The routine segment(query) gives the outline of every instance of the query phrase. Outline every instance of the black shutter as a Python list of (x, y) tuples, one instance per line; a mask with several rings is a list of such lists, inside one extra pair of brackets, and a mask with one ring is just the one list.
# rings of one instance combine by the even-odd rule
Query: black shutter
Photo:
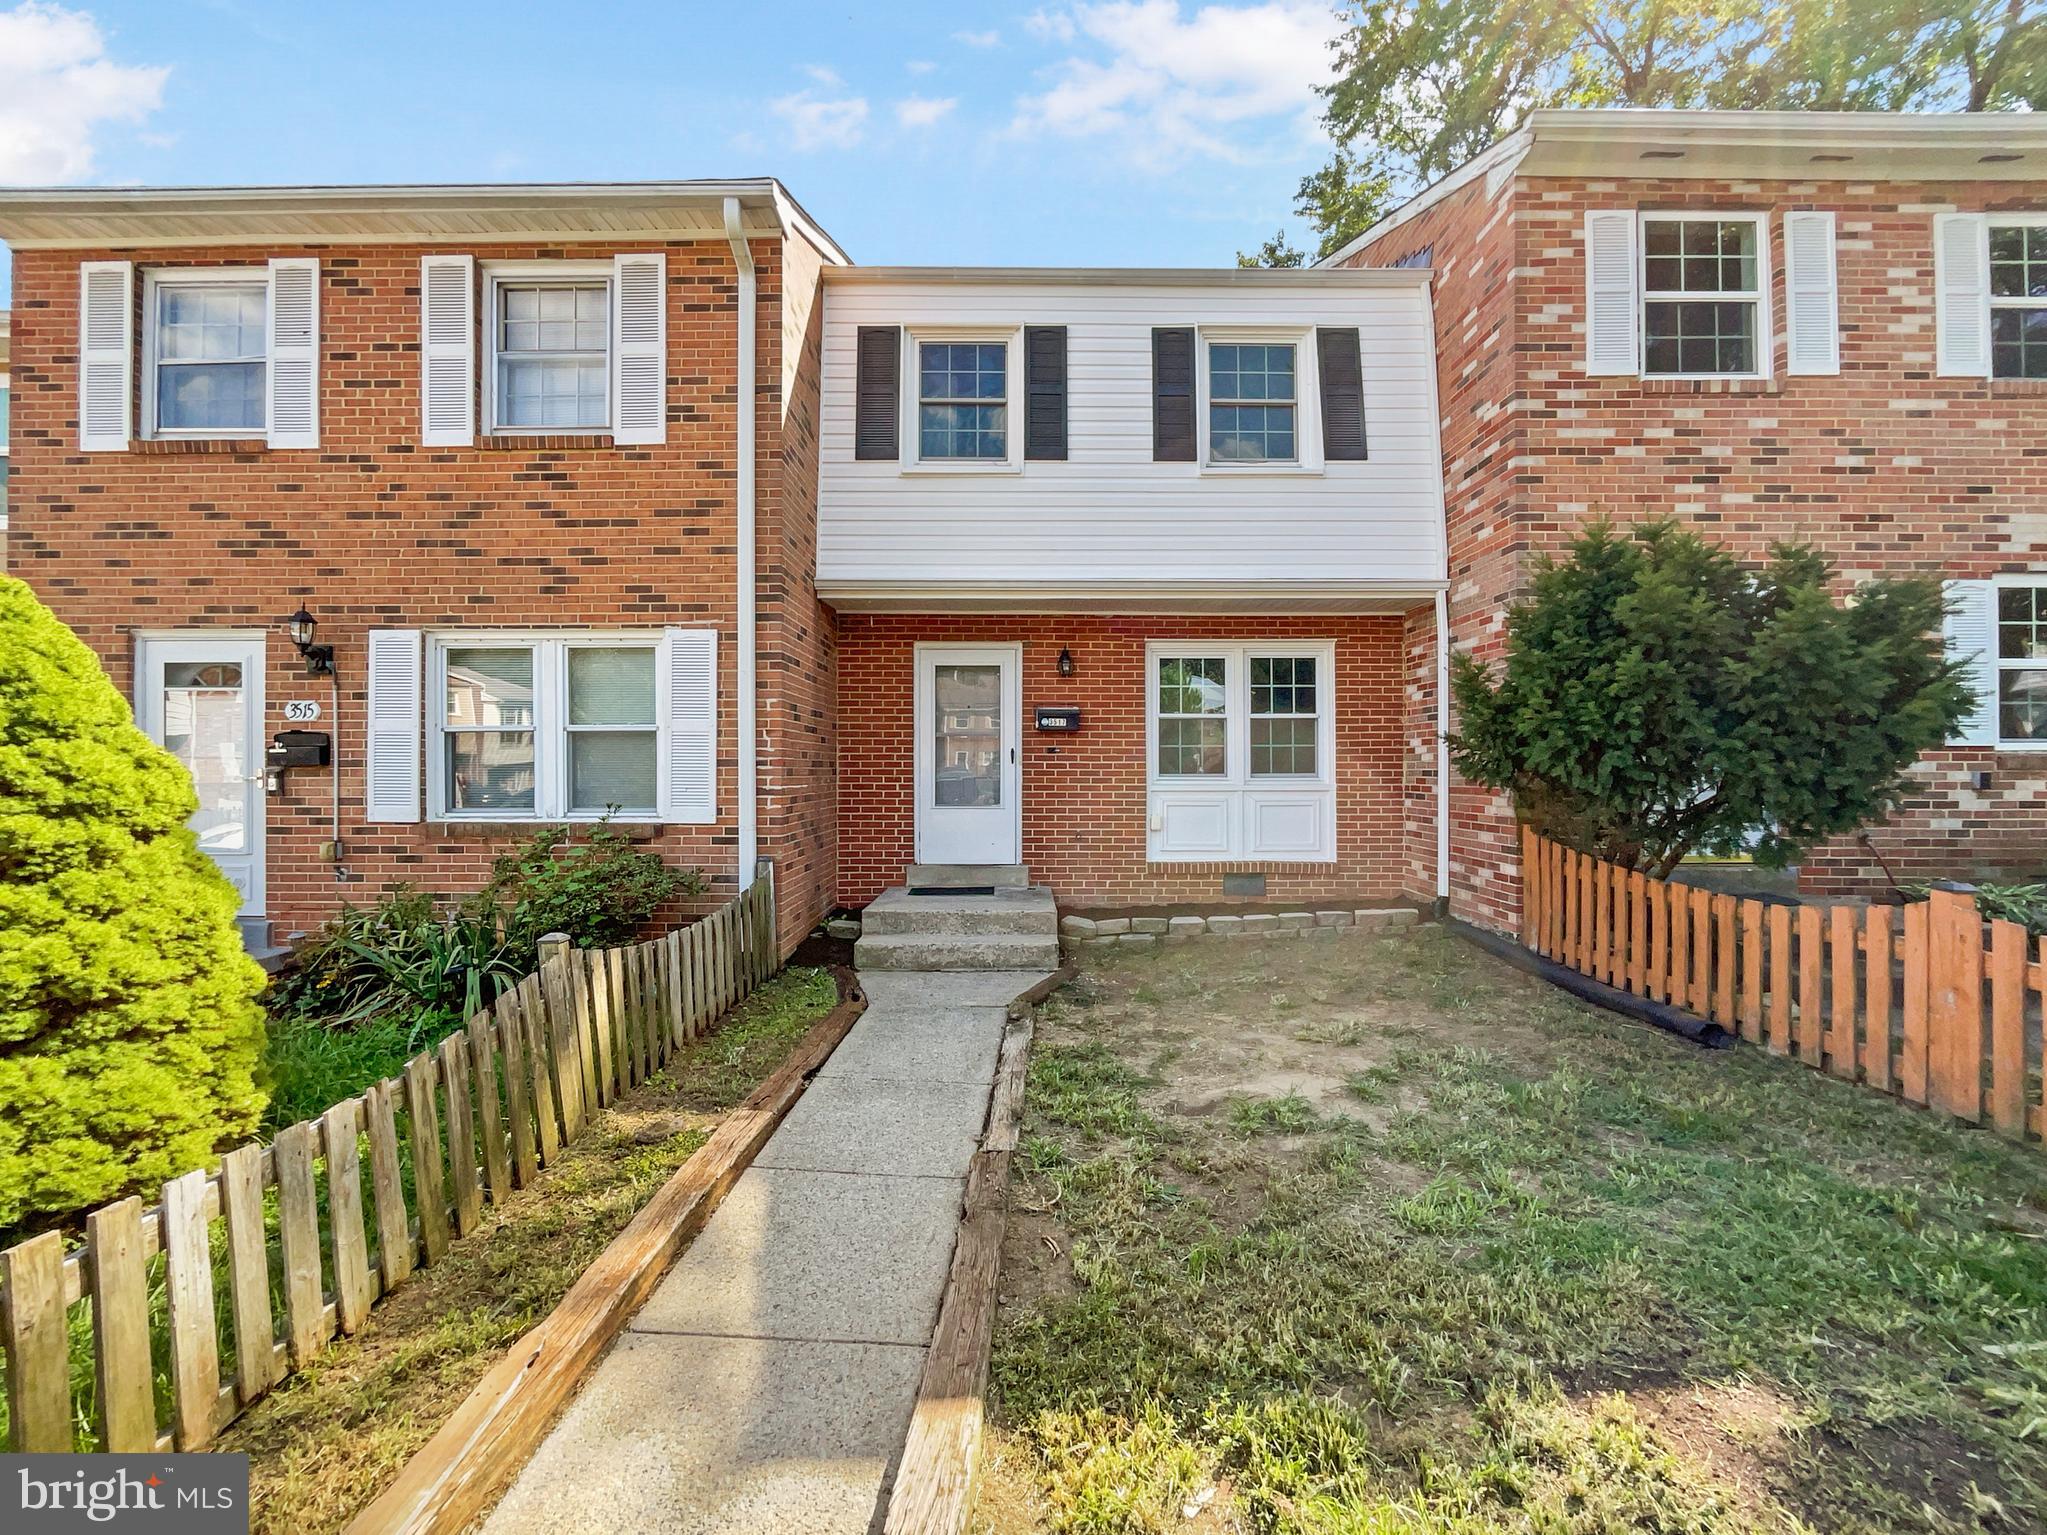
[(1065, 460), (1068, 455), (1067, 402), (1067, 331), (1065, 326), (1032, 326), (1025, 329), (1026, 438), (1025, 457), (1030, 460)]
[(1154, 460), (1161, 462), (1192, 462), (1198, 457), (1195, 412), (1195, 331), (1192, 327), (1155, 328), (1152, 333), (1154, 413)]
[(855, 458), (859, 460), (896, 460), (899, 456), (901, 330), (894, 326), (861, 326), (857, 333)]
[(1324, 458), (1329, 461), (1364, 460), (1368, 457), (1363, 404), (1360, 331), (1354, 327), (1317, 329)]

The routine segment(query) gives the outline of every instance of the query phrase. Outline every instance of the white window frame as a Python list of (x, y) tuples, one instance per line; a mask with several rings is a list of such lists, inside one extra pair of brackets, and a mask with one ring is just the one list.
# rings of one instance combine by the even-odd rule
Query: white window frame
[(2047, 589), (2047, 570), (2004, 574), (1992, 577), (1991, 655), (1992, 679), (1991, 695), (1987, 702), (1990, 711), (1996, 751), (2011, 753), (2047, 753), (2047, 738), (2007, 738), (2003, 736), (2001, 715), (2002, 677), (2005, 670), (2047, 670), (2047, 661), (2030, 661), (2018, 658), (2006, 659), (2001, 652), (2001, 594), (2006, 589), (2020, 587)]
[[(426, 638), (427, 731), (426, 767), (428, 820), (448, 822), (489, 822), (585, 823), (605, 819), (603, 810), (576, 810), (569, 807), (568, 655), (575, 649), (628, 648), (652, 650), (656, 658), (654, 714), (656, 807), (614, 815), (613, 824), (664, 824), (659, 805), (670, 752), (670, 722), (662, 706), (661, 631), (561, 632), (557, 631), (457, 629), (430, 632)], [(447, 804), (445, 767), (448, 737), (446, 667), (449, 649), (515, 648), (534, 650), (535, 807), (531, 810), (455, 809)]]
[[(1321, 475), (1324, 467), (1318, 354), (1313, 326), (1256, 327), (1205, 325), (1196, 327), (1197, 466), (1203, 475)], [(1234, 344), (1292, 345), (1295, 352), (1296, 401), (1295, 457), (1291, 460), (1221, 461), (1214, 458), (1211, 440), (1210, 346), (1215, 343)]]
[[(904, 353), (900, 361), (901, 395), (899, 417), (908, 440), (899, 456), (899, 472), (907, 474), (1012, 474), (1021, 472), (1026, 402), (1018, 372), (1023, 356), (1023, 326), (950, 326), (905, 324), (902, 329)], [(922, 451), (921, 415), (921, 345), (928, 343), (1001, 344), (1005, 350), (1005, 456), (999, 459), (925, 458)]]
[[(1772, 324), (1772, 270), (1769, 251), (1770, 221), (1767, 211), (1685, 209), (1681, 210), (1638, 210), (1636, 237), (1636, 269), (1637, 375), (1643, 379), (1676, 381), (1719, 380), (1768, 380), (1774, 364), (1774, 328)], [(1647, 278), (1647, 226), (1665, 222), (1751, 223), (1755, 231), (1757, 289), (1747, 292), (1726, 292), (1715, 296), (1649, 289)], [(1671, 373), (1648, 371), (1647, 353), (1650, 342), (1647, 314), (1649, 303), (1686, 302), (1753, 302), (1756, 312), (1756, 370), (1745, 372)]]
[[(143, 339), (140, 434), (142, 440), (267, 440), (269, 425), (269, 341), (270, 273), (268, 267), (236, 267), (178, 268), (144, 268), (143, 273)], [(161, 289), (215, 284), (262, 287), (264, 295), (264, 386), (260, 394), (263, 405), (263, 422), (254, 428), (161, 428), (158, 423), (159, 312)]]
[[(484, 434), (494, 437), (564, 436), (604, 437), (615, 432), (618, 410), (616, 383), (615, 264), (609, 261), (560, 260), (536, 262), (482, 262), (482, 394)], [(577, 427), (512, 425), (499, 420), (500, 288), (535, 283), (588, 285), (603, 282), (606, 295), (605, 377), (606, 381), (606, 419), (603, 425)]]
[(2026, 381), (2024, 375), (1998, 375), (1995, 371), (1994, 315), (1998, 309), (2047, 309), (2047, 299), (2001, 298), (1992, 292), (1991, 236), (1997, 228), (2032, 228), (2047, 227), (2047, 213), (2026, 214), (1986, 213), (1981, 216), (1983, 223), (1979, 246), (1982, 268), (1980, 275), (1985, 302), (1983, 341), (1984, 378)]
[[(1152, 862), (1330, 863), (1336, 861), (1336, 645), (1327, 639), (1221, 641), (1194, 637), (1147, 641), (1143, 680), (1146, 729), (1147, 859)], [(1310, 658), (1316, 662), (1316, 772), (1304, 775), (1254, 775), (1251, 771), (1250, 730), (1250, 673), (1253, 659)], [(1214, 659), (1225, 661), (1224, 772), (1220, 775), (1165, 774), (1159, 771), (1158, 667), (1166, 659)], [(1263, 807), (1315, 801), (1323, 833), (1318, 846), (1281, 852), (1259, 848), (1253, 827)], [(1230, 828), (1219, 846), (1169, 851), (1160, 844), (1161, 829), (1175, 803), (1204, 806)]]

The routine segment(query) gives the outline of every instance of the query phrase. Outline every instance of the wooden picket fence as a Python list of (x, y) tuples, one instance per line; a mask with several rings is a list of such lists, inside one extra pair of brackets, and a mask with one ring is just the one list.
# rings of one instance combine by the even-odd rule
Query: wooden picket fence
[(1822, 1070), (2014, 1135), (2040, 1137), (2047, 1131), (2042, 1072), (2042, 1010), (2047, 998), (2047, 937), (2036, 943), (2019, 923), (1983, 920), (1970, 894), (1935, 890), (1928, 900), (1897, 907), (1775, 903), (1658, 880), (1561, 846), (1523, 827), (1523, 945), (1590, 978), (1712, 1021), (1739, 1037)]
[[(647, 942), (596, 951), (544, 939), (541, 967), (396, 1077), (277, 1134), (271, 1144), (238, 1147), (211, 1173), (198, 1169), (165, 1183), (155, 1206), (132, 1196), (88, 1215), (83, 1246), (70, 1250), (58, 1232), (45, 1233), (0, 1253), (0, 1328), (11, 1448), (19, 1452), (197, 1450), (336, 1335), (358, 1332), (374, 1304), (482, 1224), (485, 1212), (555, 1161), (599, 1109), (644, 1080), (777, 968), (771, 870), (739, 897), (692, 925)], [(91, 1352), (90, 1412), (73, 1402), (74, 1354), (81, 1341)], [(150, 1288), (160, 1279), (166, 1303), (153, 1321)]]

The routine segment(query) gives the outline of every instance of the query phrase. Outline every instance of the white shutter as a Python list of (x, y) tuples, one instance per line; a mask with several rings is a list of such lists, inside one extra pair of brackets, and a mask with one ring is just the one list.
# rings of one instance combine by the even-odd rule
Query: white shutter
[(1937, 373), (1942, 376), (1987, 376), (1990, 371), (1987, 224), (1982, 214), (1942, 214), (1934, 220), (1937, 351)]
[(1787, 371), (1794, 375), (1837, 374), (1840, 370), (1838, 288), (1836, 268), (1835, 215), (1831, 212), (1805, 211), (1784, 214), (1787, 322)]
[(78, 357), (79, 377), (79, 446), (82, 451), (118, 451), (127, 449), (131, 434), (133, 303), (133, 263), (125, 261), (82, 262)]
[(267, 412), (269, 446), (280, 450), (318, 447), (318, 298), (319, 264), (316, 258), (280, 258), (269, 261), (268, 341), (267, 354), (268, 391)]
[(465, 254), (422, 257), (421, 282), (422, 398), (421, 442), (427, 446), (467, 446), (474, 442), (476, 332), (474, 258)]
[(1586, 372), (1595, 375), (1635, 374), (1639, 371), (1637, 257), (1637, 219), (1634, 211), (1589, 211), (1585, 218), (1587, 306)]
[(616, 256), (612, 294), (613, 439), (619, 444), (657, 444), (666, 441), (665, 255), (657, 254)]
[(367, 650), (368, 702), (365, 808), (366, 820), (373, 822), (418, 822), (421, 818), (422, 739), (422, 633), (417, 630), (371, 630)]
[(1965, 680), (1976, 696), (1977, 709), (1958, 726), (1949, 744), (1969, 746), (1994, 746), (1997, 742), (1996, 587), (1988, 580), (1956, 580), (1943, 583), (1947, 609), (1943, 632), (1947, 659), (1966, 664)]
[(665, 629), (658, 678), (666, 716), (666, 745), (661, 784), (662, 820), (683, 825), (716, 822), (717, 727), (716, 708), (718, 635), (716, 629)]

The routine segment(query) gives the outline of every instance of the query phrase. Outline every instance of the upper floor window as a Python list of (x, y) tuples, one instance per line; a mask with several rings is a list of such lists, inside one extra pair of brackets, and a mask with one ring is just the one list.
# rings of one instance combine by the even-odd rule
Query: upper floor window
[(512, 431), (604, 431), (611, 426), (610, 377), (611, 296), (609, 279), (601, 276), (564, 277), (552, 279), (499, 276), (492, 280), (494, 413), (493, 429)]
[(1642, 325), (1644, 374), (1665, 376), (1752, 375), (1761, 372), (1760, 350), (1762, 291), (1760, 217), (1713, 215), (1645, 216), (1642, 225)]
[(1001, 462), (1008, 456), (1008, 376), (1006, 344), (1000, 341), (919, 341), (918, 346), (918, 455), (923, 460)]
[(150, 275), (147, 283), (145, 344), (146, 426), (151, 435), (260, 436), (266, 431), (266, 325), (269, 281), (266, 272), (213, 271)]
[(2009, 584), (1998, 587), (1997, 698), (1996, 703), (1997, 737), (2003, 742), (2047, 743), (2047, 582), (2036, 584)]
[(2047, 224), (1989, 224), (1988, 232), (1991, 344), (1991, 376), (2002, 378), (2047, 379)]
[(1293, 462), (1298, 456), (1296, 422), (1297, 382), (1297, 347), (1291, 343), (1212, 342), (1208, 347), (1210, 456), (1217, 463), (1256, 463)]

